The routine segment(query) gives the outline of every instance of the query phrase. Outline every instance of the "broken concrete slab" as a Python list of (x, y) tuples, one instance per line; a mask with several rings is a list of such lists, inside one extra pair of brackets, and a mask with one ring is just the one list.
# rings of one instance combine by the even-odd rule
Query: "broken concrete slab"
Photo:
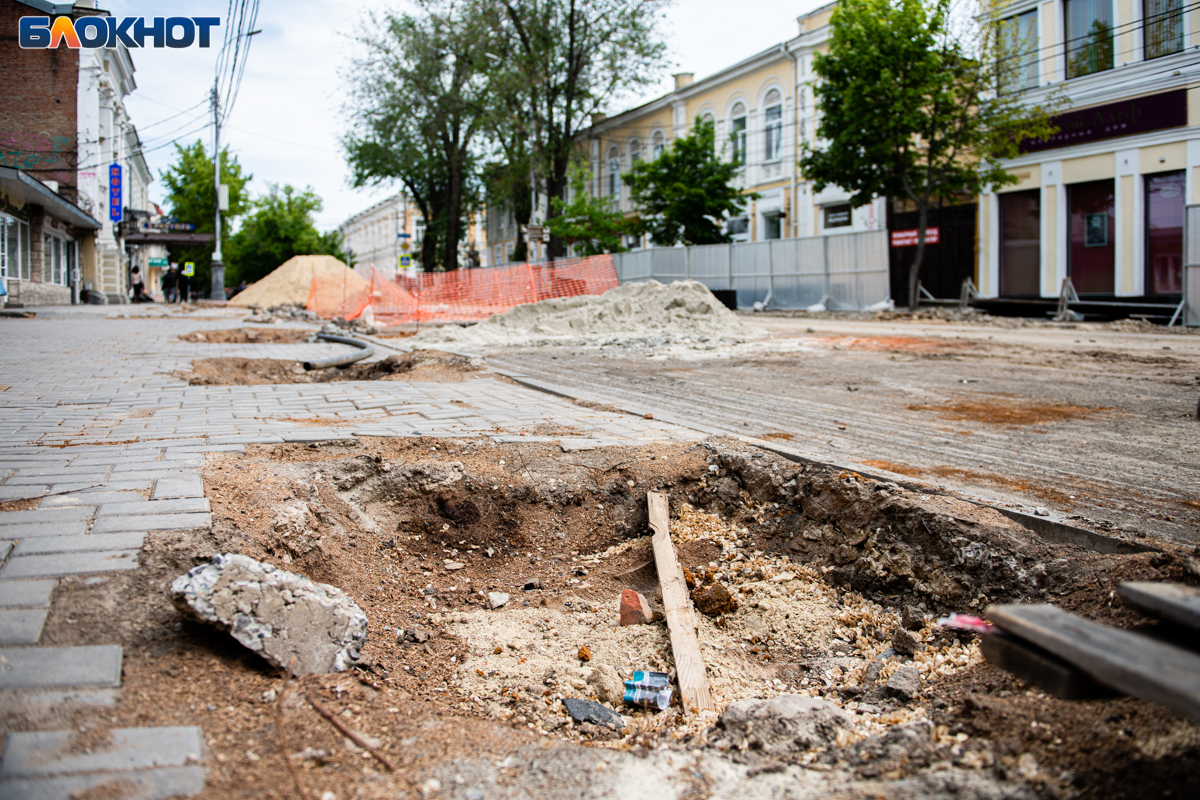
[(771, 699), (740, 700), (730, 704), (718, 719), (714, 745), (755, 750), (777, 758), (796, 757), (815, 747), (836, 745), (839, 734), (852, 729), (851, 716), (827, 700), (796, 695), (781, 695)]
[(314, 674), (343, 671), (357, 660), (367, 632), (367, 619), (359, 607), (338, 588), (313, 581), (242, 555), (226, 554), (214, 556), (211, 562), (196, 567), (174, 581), (171, 588), (176, 605), (181, 611), (226, 630), (240, 643), (293, 675)]
[(116, 687), (120, 686), (122, 654), (122, 648), (117, 645), (97, 646), (0, 648), (0, 689), (41, 688), (83, 686)]

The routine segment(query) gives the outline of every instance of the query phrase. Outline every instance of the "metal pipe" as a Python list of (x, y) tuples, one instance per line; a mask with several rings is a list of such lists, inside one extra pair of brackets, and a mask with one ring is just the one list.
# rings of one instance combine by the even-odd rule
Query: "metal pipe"
[(328, 334), (317, 334), (317, 338), (326, 341), (348, 345), (360, 349), (348, 355), (335, 356), (320, 360), (303, 362), (303, 366), (306, 371), (346, 366), (373, 355), (373, 344), (354, 338)]

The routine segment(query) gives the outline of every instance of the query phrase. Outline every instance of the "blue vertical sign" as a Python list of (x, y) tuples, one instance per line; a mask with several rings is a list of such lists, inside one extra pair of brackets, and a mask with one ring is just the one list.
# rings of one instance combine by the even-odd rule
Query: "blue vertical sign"
[(118, 164), (111, 164), (109, 172), (109, 211), (110, 219), (114, 222), (120, 222), (122, 218), (122, 167)]

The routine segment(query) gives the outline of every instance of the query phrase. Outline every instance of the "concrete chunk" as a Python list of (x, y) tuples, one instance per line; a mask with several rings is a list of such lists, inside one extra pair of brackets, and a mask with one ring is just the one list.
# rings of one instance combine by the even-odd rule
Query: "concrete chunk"
[(99, 646), (0, 648), (0, 689), (14, 689), (82, 686), (120, 687), (122, 648), (116, 645)]

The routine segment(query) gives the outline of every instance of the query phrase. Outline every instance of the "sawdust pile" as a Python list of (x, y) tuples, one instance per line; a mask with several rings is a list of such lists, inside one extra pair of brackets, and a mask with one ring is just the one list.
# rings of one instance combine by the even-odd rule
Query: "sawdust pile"
[(654, 339), (664, 344), (684, 340), (703, 341), (727, 339), (743, 339), (758, 335), (759, 331), (743, 324), (736, 314), (730, 311), (702, 284), (696, 281), (680, 281), (665, 285), (652, 281), (623, 284), (599, 296), (582, 296), (554, 299), (523, 305), (467, 328), (449, 326), (422, 332), (411, 340), (414, 347), (442, 344), (482, 347), (496, 347), (547, 344), (602, 344)]
[(307, 303), (313, 278), (320, 277), (330, 280), (344, 280), (347, 295), (351, 295), (368, 290), (369, 283), (336, 257), (325, 255), (305, 255), (293, 257), (262, 279), (249, 286), (229, 301), (229, 305), (242, 307), (257, 306), (268, 307), (291, 303), (303, 305)]

